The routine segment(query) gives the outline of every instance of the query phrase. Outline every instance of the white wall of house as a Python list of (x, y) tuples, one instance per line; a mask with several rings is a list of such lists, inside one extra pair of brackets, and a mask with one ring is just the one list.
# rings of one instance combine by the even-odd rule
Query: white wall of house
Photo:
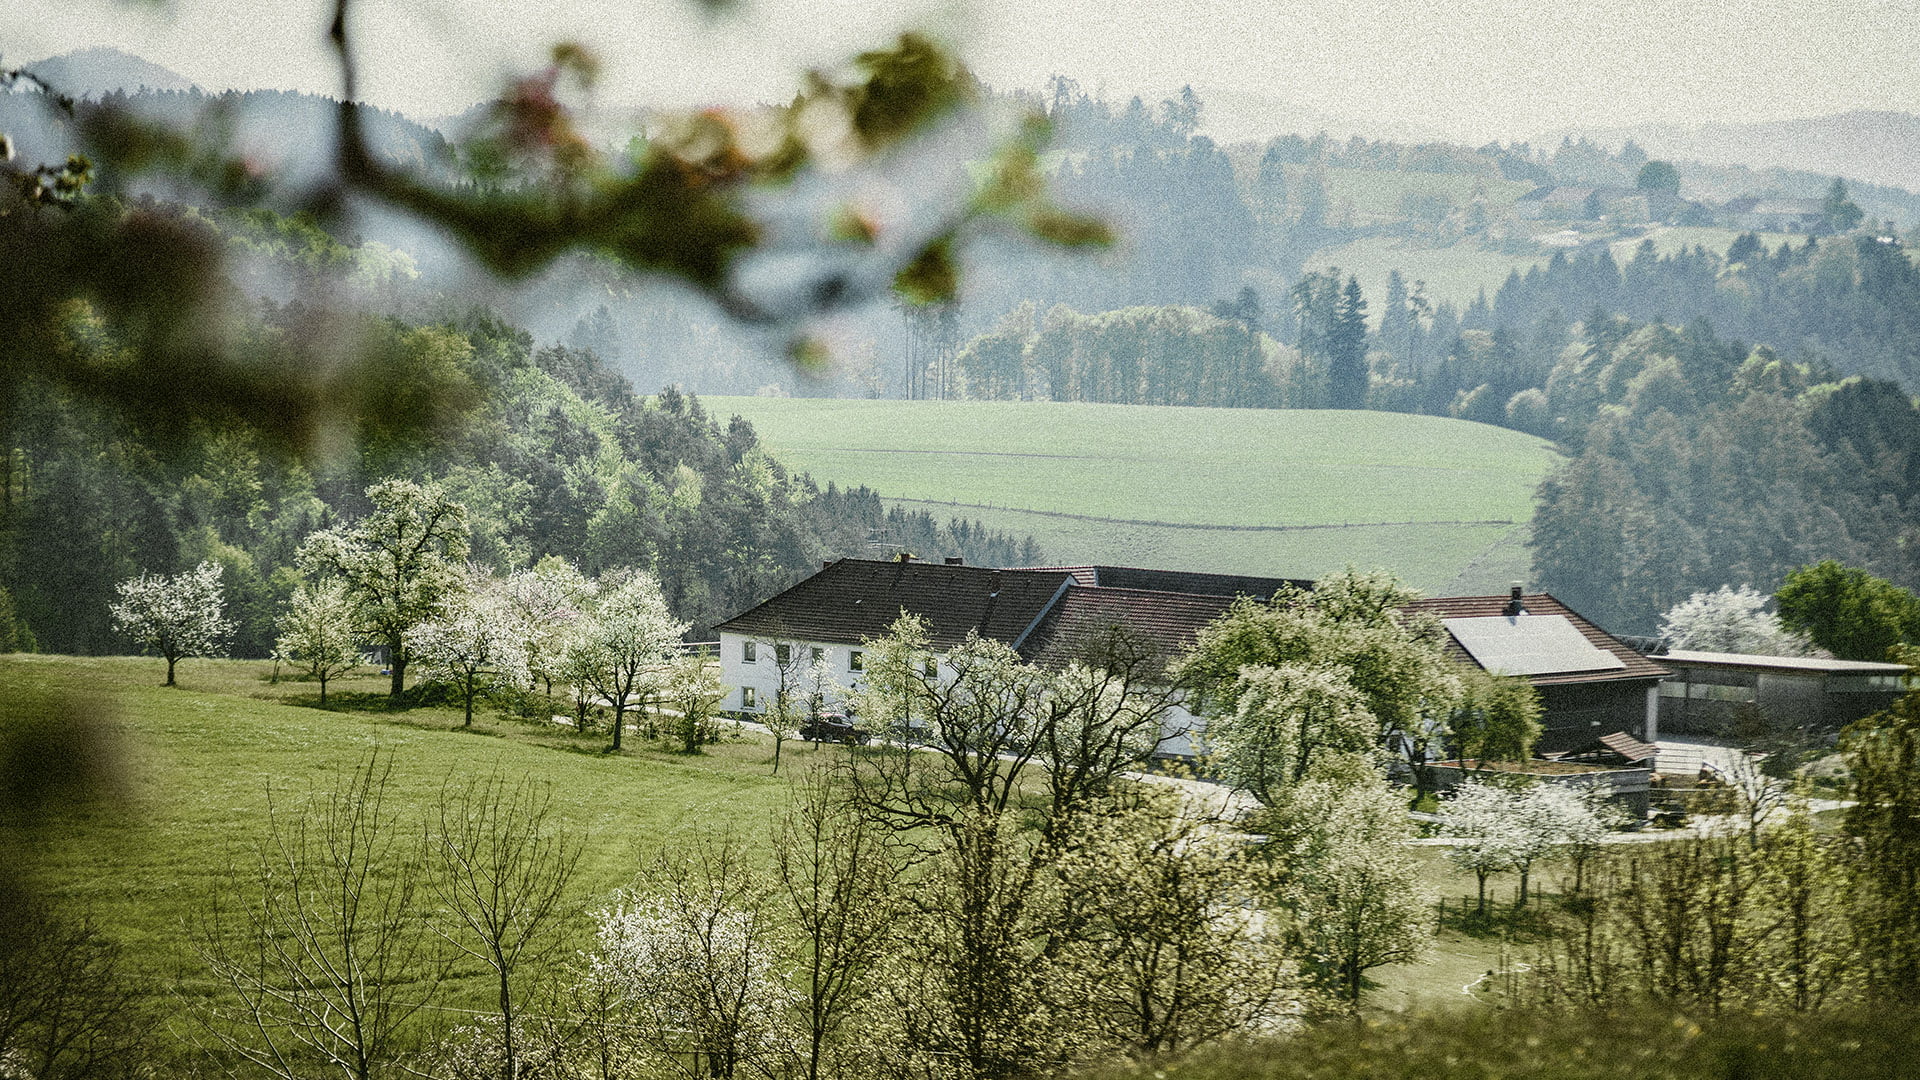
[[(790, 689), (808, 676), (817, 650), (828, 666), (834, 681), (845, 693), (858, 687), (863, 672), (853, 666), (856, 654), (865, 653), (860, 646), (782, 638), (752, 637), (722, 632), (720, 638), (721, 681), (727, 692), (721, 706), (725, 711), (762, 712), (778, 692), (781, 684), (781, 665), (778, 659), (779, 647), (789, 648), (788, 680)], [(755, 659), (746, 660), (749, 643)]]
[(1192, 713), (1182, 704), (1176, 703), (1168, 708), (1162, 719), (1162, 739), (1155, 756), (1186, 757), (1198, 757), (1206, 752), (1204, 719)]
[[(726, 693), (721, 706), (723, 710), (750, 713), (763, 712), (781, 688), (777, 648), (785, 644), (791, 651), (790, 681), (803, 677), (811, 665), (814, 651), (819, 649), (843, 695), (859, 688), (864, 671), (854, 667), (855, 654), (864, 654), (864, 647), (838, 643), (755, 637), (723, 632), (719, 636), (720, 677)], [(1205, 720), (1176, 702), (1162, 716), (1162, 739), (1155, 755), (1166, 757), (1197, 757), (1205, 752)], [(940, 655), (942, 679), (951, 678), (951, 672)], [(746, 659), (750, 642), (754, 659)]]

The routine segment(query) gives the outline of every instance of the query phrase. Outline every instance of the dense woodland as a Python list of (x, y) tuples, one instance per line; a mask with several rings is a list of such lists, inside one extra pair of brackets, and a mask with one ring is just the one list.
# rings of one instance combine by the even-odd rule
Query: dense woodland
[[(870, 490), (817, 489), (808, 478), (790, 476), (763, 451), (749, 423), (710, 416), (695, 397), (672, 390), (644, 398), (591, 353), (559, 344), (538, 349), (528, 334), (476, 310), (431, 323), (365, 315), (356, 332), (385, 379), (376, 403), (350, 420), (366, 440), (304, 463), (280, 454), (259, 432), (236, 425), (195, 425), (159, 450), (140, 421), (41, 383), (19, 383), (7, 403), (5, 498), (0, 504), (0, 583), (14, 595), (17, 617), (41, 650), (72, 653), (118, 652), (126, 643), (111, 631), (105, 613), (116, 583), (137, 573), (171, 572), (211, 558), (221, 563), (236, 620), (235, 655), (267, 656), (273, 645), (273, 622), (297, 584), (293, 555), (306, 535), (367, 512), (363, 489), (382, 478), (438, 479), (469, 510), (475, 561), (501, 572), (559, 554), (594, 574), (627, 566), (657, 574), (675, 614), (699, 632), (809, 572), (824, 558), (912, 553), (996, 564), (1038, 562), (1038, 552), (1008, 536), (887, 506)], [(398, 287), (384, 249), (344, 246), (307, 224), (260, 211), (215, 224), (182, 210), (167, 210), (196, 229), (217, 230), (236, 251), (269, 259), (250, 267), (331, 296)], [(311, 299), (262, 302), (247, 321), (254, 348), (286, 351), (307, 331)], [(101, 324), (77, 311), (58, 334), (76, 352), (108, 355), (119, 346)], [(382, 427), (381, 413), (439, 417), (425, 433)]]

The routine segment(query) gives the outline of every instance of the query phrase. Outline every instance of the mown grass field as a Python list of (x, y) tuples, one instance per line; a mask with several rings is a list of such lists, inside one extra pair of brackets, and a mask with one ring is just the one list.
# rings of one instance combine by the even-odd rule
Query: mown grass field
[(1551, 443), (1510, 430), (1442, 418), (1371, 412), (1244, 410), (1041, 403), (919, 402), (720, 397), (707, 400), (716, 416), (746, 416), (778, 459), (822, 483), (864, 484), (905, 505), (1035, 537), (1049, 560), (1307, 577), (1355, 566), (1388, 568), (1423, 590), (1498, 590), (1528, 573), (1524, 538), (1533, 492), (1557, 458)]
[[(1404, 216), (1403, 202), (1408, 196), (1441, 195), (1455, 205), (1465, 206), (1479, 193), (1493, 209), (1505, 208), (1536, 186), (1528, 181), (1493, 179), (1465, 174), (1337, 168), (1325, 169), (1327, 198), (1330, 212), (1337, 213), (1342, 202), (1347, 203), (1356, 218), (1395, 220)], [(1299, 182), (1306, 170), (1301, 165), (1288, 169), (1289, 182)]]
[[(1370, 315), (1376, 326), (1390, 271), (1399, 270), (1410, 291), (1416, 281), (1425, 283), (1426, 294), (1435, 304), (1448, 300), (1462, 309), (1483, 292), (1490, 301), (1510, 272), (1526, 273), (1531, 266), (1545, 266), (1553, 252), (1544, 250), (1536, 254), (1514, 254), (1488, 250), (1472, 239), (1438, 247), (1414, 238), (1369, 237), (1316, 251), (1305, 260), (1304, 269), (1322, 272), (1332, 267), (1357, 277), (1371, 306)], [(1638, 236), (1610, 241), (1609, 248), (1614, 260), (1624, 266), (1644, 240), (1651, 238), (1659, 255), (1670, 255), (1697, 245), (1722, 256), (1740, 234), (1737, 230), (1712, 227), (1657, 226)], [(1770, 252), (1783, 242), (1804, 243), (1804, 238), (1765, 232), (1759, 238)], [(1558, 229), (1565, 223), (1540, 223)]]
[[(1629, 261), (1643, 240), (1652, 239), (1658, 254), (1665, 256), (1698, 246), (1722, 257), (1741, 234), (1739, 230), (1715, 227), (1681, 226), (1659, 226), (1650, 230), (1643, 236), (1614, 242), (1610, 247), (1613, 258), (1622, 265)], [(1797, 248), (1805, 243), (1805, 237), (1786, 233), (1758, 233), (1758, 239), (1770, 253), (1784, 243), (1790, 243)]]

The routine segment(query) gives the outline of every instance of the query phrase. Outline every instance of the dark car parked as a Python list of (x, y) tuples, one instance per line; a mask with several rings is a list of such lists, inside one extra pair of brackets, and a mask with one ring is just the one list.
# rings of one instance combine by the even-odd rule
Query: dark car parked
[(841, 714), (827, 713), (813, 717), (799, 729), (800, 738), (809, 741), (836, 742), (865, 745), (869, 740), (869, 734), (855, 726), (847, 716)]

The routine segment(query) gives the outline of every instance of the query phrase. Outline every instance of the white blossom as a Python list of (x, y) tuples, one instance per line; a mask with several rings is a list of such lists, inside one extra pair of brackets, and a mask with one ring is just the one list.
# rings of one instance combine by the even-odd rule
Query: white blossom
[(1815, 651), (1809, 640), (1786, 629), (1776, 614), (1764, 610), (1771, 599), (1746, 584), (1737, 589), (1724, 585), (1712, 592), (1697, 592), (1665, 613), (1658, 633), (1670, 648), (1691, 650), (1781, 656), (1803, 656)]
[(475, 573), (470, 577), (468, 590), (446, 601), (441, 615), (413, 629), (410, 650), (431, 676), (452, 683), (464, 696), (465, 722), (471, 724), (474, 698), (504, 686), (524, 684), (527, 679), (527, 660), (517, 629), (497, 597), (491, 575)]
[(174, 685), (174, 666), (179, 659), (215, 655), (222, 651), (233, 624), (224, 617), (224, 599), (220, 581), (222, 569), (218, 562), (204, 561), (192, 570), (174, 576), (143, 575), (121, 582), (117, 589), (119, 598), (110, 608), (115, 627), (143, 651), (160, 655), (168, 661), (166, 685)]

